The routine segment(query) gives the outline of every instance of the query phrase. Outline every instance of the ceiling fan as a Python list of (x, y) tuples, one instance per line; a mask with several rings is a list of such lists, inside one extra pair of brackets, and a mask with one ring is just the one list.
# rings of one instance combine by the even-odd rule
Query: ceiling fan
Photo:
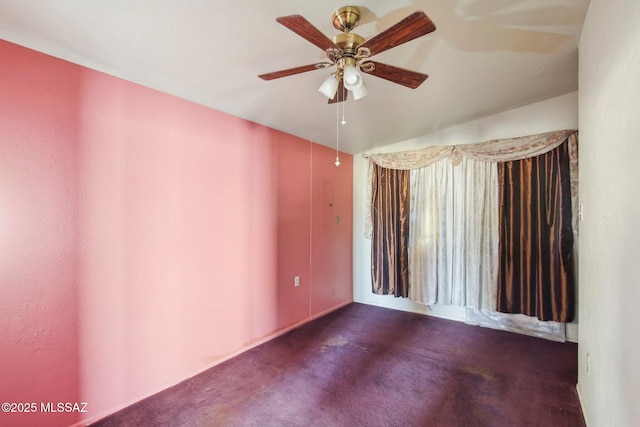
[(263, 80), (270, 80), (333, 66), (338, 67), (318, 90), (329, 99), (329, 103), (333, 103), (345, 101), (350, 90), (356, 100), (368, 95), (368, 91), (359, 71), (414, 89), (418, 87), (429, 75), (424, 74), (369, 60), (370, 57), (434, 31), (436, 26), (423, 11), (416, 11), (386, 30), (369, 39), (365, 39), (361, 36), (351, 32), (358, 25), (360, 18), (360, 10), (352, 5), (338, 9), (333, 16), (333, 26), (343, 32), (336, 35), (331, 39), (326, 36), (301, 15), (293, 15), (276, 18), (278, 22), (324, 51), (330, 62), (322, 62), (259, 75)]

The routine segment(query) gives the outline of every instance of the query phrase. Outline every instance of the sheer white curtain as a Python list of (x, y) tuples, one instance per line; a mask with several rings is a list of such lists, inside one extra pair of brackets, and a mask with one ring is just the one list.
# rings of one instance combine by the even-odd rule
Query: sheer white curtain
[(409, 249), (409, 279), (410, 299), (427, 305), (438, 304), (466, 306), (477, 309), (494, 310), (496, 305), (498, 249), (498, 188), (496, 163), (460, 158), (455, 164), (448, 157), (425, 167), (411, 170), (411, 185)]

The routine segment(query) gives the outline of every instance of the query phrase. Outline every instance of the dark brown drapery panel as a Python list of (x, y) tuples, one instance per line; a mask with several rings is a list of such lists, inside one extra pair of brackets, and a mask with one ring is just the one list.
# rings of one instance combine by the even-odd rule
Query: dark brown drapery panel
[(570, 322), (574, 315), (574, 298), (573, 238), (571, 210), (571, 191), (568, 145), (566, 142), (546, 154), (517, 161), (498, 163), (500, 184), (500, 237), (497, 310), (501, 312), (527, 314), (545, 321)]
[(374, 169), (372, 175), (372, 224), (373, 228), (372, 241), (372, 289), (374, 294), (393, 295), (397, 297), (408, 297), (408, 246), (409, 224), (409, 171), (384, 168), (373, 164)]

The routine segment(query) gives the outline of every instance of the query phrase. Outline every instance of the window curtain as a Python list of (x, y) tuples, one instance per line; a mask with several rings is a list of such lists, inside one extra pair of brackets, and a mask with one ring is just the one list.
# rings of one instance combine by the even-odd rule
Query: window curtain
[(498, 164), (500, 183), (500, 258), (498, 280), (497, 311), (508, 313), (520, 313), (536, 317), (544, 321), (568, 322), (573, 319), (574, 305), (573, 233), (571, 222), (571, 187), (568, 144), (563, 144), (547, 153), (526, 159)]
[[(486, 162), (463, 158), (457, 166), (448, 161), (440, 161), (428, 167), (411, 170), (409, 253), (409, 269), (410, 299), (427, 305), (436, 304), (456, 305), (488, 310), (495, 310), (498, 256), (498, 179), (496, 163)], [(487, 286), (478, 286), (481, 282)]]
[[(379, 175), (384, 174), (380, 169), (410, 171), (408, 186), (410, 215), (407, 242), (409, 297), (425, 304), (454, 304), (494, 311), (497, 307), (498, 272), (501, 259), (498, 255), (500, 236), (498, 232), (499, 193), (498, 164), (532, 158), (545, 154), (566, 142), (569, 160), (570, 206), (573, 211), (574, 230), (578, 232), (576, 219), (578, 178), (577, 173), (577, 133), (573, 129), (529, 136), (489, 141), (477, 144), (429, 147), (425, 149), (396, 153), (373, 154), (369, 158), (368, 201), (365, 232), (372, 240), (372, 274), (374, 278), (374, 293), (384, 293), (384, 284), (375, 282), (377, 277), (393, 276), (390, 271), (377, 271), (380, 265), (387, 269), (392, 261), (385, 261), (385, 253), (380, 251), (379, 236), (380, 230), (390, 226), (394, 231), (397, 226), (383, 223), (378, 211), (374, 215), (374, 196), (380, 199)], [(382, 246), (386, 253), (396, 253), (392, 248)]]
[(409, 203), (409, 171), (389, 169), (374, 165), (372, 180), (372, 224), (374, 231), (372, 241), (372, 290), (374, 294), (393, 295), (397, 297), (407, 297), (409, 292), (408, 265)]

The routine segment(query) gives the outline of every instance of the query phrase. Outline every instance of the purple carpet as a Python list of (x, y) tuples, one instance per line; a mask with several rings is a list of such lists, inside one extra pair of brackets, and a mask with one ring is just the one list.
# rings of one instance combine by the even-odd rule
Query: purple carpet
[(577, 344), (563, 344), (526, 336), (467, 325), (457, 322), (354, 303), (246, 352), (199, 375), (101, 420), (95, 426), (513, 426), (577, 427), (585, 425), (575, 389), (577, 378)]

